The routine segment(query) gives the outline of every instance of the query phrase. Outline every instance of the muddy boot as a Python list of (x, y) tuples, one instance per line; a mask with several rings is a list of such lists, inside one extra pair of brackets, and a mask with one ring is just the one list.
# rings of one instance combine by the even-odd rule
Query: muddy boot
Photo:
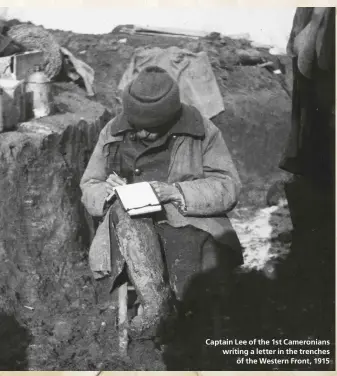
[(170, 313), (172, 302), (172, 292), (169, 283), (165, 278), (165, 266), (161, 251), (161, 246), (151, 218), (132, 218), (120, 208), (116, 202), (116, 210), (115, 212), (118, 216), (118, 222), (115, 226), (116, 235), (118, 240), (120, 251), (126, 262), (129, 277), (134, 286), (143, 309), (140, 315), (135, 317), (131, 323), (129, 330), (131, 335), (136, 336), (155, 336), (161, 319), (166, 317)]

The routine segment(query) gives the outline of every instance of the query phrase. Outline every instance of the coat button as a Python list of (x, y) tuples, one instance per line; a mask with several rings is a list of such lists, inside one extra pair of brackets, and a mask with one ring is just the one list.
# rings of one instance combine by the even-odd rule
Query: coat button
[(142, 171), (138, 168), (137, 167), (134, 171), (134, 174), (137, 176), (141, 175)]
[(135, 132), (134, 134), (133, 132), (129, 134), (129, 139), (132, 141), (134, 141), (136, 138)]

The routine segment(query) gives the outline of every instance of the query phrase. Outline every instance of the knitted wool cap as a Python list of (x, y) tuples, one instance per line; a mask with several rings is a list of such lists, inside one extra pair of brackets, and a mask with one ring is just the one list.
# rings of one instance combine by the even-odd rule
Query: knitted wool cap
[(178, 85), (168, 73), (162, 68), (155, 66), (150, 66), (141, 71), (137, 77), (125, 88), (123, 95), (123, 104), (124, 114), (131, 125), (138, 129), (148, 129), (157, 130), (169, 123), (177, 116), (181, 108), (180, 94)]

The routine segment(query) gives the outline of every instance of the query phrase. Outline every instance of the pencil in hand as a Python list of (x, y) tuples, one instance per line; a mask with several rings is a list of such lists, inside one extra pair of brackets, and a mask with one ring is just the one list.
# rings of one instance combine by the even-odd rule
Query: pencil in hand
[(127, 183), (126, 179), (121, 178), (117, 173), (113, 171), (112, 174), (109, 175), (106, 181), (107, 184), (108, 182), (108, 196), (106, 199), (106, 201), (110, 201), (113, 197), (115, 194), (115, 190), (114, 192), (115, 187), (120, 186), (128, 184)]

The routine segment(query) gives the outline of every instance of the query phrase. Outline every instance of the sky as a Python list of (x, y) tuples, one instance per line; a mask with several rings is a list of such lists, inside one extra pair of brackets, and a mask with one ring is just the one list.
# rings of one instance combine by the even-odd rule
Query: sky
[(249, 34), (250, 39), (255, 42), (276, 47), (278, 53), (285, 53), (285, 48), (290, 31), (295, 7), (262, 8), (232, 7), (195, 7), (171, 8), (157, 7), (127, 8), (117, 7), (104, 8), (100, 7), (94, 8), (87, 7), (77, 8), (6, 7), (0, 8), (0, 17), (7, 18), (17, 18), (23, 21), (29, 21), (47, 28), (69, 30), (80, 33), (100, 34), (110, 32), (115, 26), (123, 24), (133, 24), (142, 26), (161, 27), (175, 27), (180, 29), (197, 30), (210, 32), (215, 31), (225, 35)]

